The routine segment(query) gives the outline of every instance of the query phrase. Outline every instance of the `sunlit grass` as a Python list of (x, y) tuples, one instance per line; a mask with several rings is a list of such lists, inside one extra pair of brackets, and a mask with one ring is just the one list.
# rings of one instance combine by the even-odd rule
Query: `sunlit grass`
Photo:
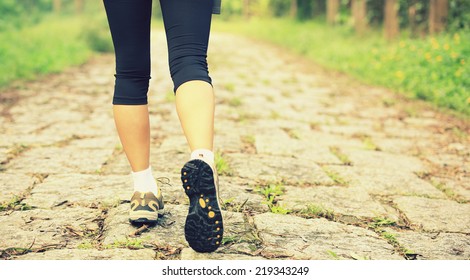
[(287, 19), (255, 19), (250, 21), (214, 21), (213, 30), (233, 32), (272, 42), (292, 50), (327, 68), (343, 71), (363, 81), (374, 84), (386, 86), (399, 92), (408, 97), (425, 100), (444, 108), (448, 108), (470, 116), (470, 67), (468, 66), (470, 54), (470, 32), (452, 33), (447, 33), (423, 39), (411, 39), (404, 35), (399, 39), (393, 42), (385, 41), (381, 32), (372, 30), (365, 36), (357, 37), (349, 27), (331, 27), (319, 22), (312, 21), (300, 22)]
[(84, 63), (90, 56), (92, 52), (84, 39), (80, 37), (83, 25), (83, 21), (80, 18), (50, 18), (35, 26), (31, 26), (18, 30), (11, 30), (0, 33), (0, 87), (6, 85), (10, 82), (17, 79), (32, 79), (41, 74), (59, 72), (72, 65), (78, 65)]

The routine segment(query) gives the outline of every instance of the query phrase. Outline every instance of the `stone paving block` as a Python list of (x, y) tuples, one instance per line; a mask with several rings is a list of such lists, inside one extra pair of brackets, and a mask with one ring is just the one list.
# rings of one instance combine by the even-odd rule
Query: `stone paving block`
[[(156, 226), (151, 228), (147, 231), (142, 233), (138, 238), (145, 240), (147, 242), (152, 242), (167, 244), (174, 247), (188, 247), (187, 243), (184, 236), (184, 225), (186, 218), (188, 209), (188, 205), (179, 205), (167, 204), (164, 209), (164, 214), (159, 219)], [(128, 216), (129, 204), (123, 204), (109, 211), (105, 226), (106, 230), (103, 244), (108, 245), (128, 239), (131, 239), (130, 234), (136, 231), (136, 227), (132, 226), (128, 220)], [(245, 231), (245, 227), (243, 218), (243, 214), (225, 211), (222, 212), (224, 223), (224, 237), (238, 235)]]
[(6, 147), (10, 147), (14, 145), (38, 146), (41, 145), (52, 145), (58, 142), (66, 139), (66, 137), (64, 136), (53, 134), (37, 134), (33, 133), (29, 134), (23, 133), (18, 134), (16, 133), (10, 133), (3, 135), (0, 139), (0, 146)]
[(460, 180), (457, 179), (459, 178), (448, 178), (434, 177), (430, 176), (430, 181), (435, 183), (441, 186), (442, 188), (450, 190), (451, 194), (455, 195), (460, 199), (465, 200), (470, 203), (470, 177), (464, 177)]
[(111, 148), (115, 149), (115, 147), (120, 146), (120, 142), (118, 137), (115, 135), (112, 136), (96, 137), (73, 140), (69, 144), (70, 147), (75, 147), (79, 149), (107, 149)]
[(2, 172), (0, 175), (0, 203), (9, 201), (15, 197), (15, 196), (19, 196), (34, 185), (34, 184), (39, 180), (33, 176), (29, 174), (16, 173), (10, 172)]
[(348, 137), (340, 135), (335, 135), (327, 133), (321, 131), (321, 126), (319, 124), (320, 130), (313, 130), (306, 132), (299, 132), (301, 139), (307, 139), (313, 147), (329, 147), (334, 146), (339, 147), (342, 149), (348, 148), (353, 149), (353, 148), (358, 149), (362, 148), (364, 145), (359, 139), (353, 138)]
[(288, 136), (287, 133), (278, 128), (267, 134), (256, 135), (255, 142), (256, 149), (258, 154), (263, 154), (287, 156), (293, 156), (299, 158), (309, 159), (315, 162), (320, 163), (341, 164), (340, 160), (330, 152), (328, 146), (322, 146), (316, 145), (307, 139), (294, 139)]
[(100, 169), (103, 164), (112, 155), (113, 147), (109, 147), (108, 149), (81, 149), (70, 147), (39, 147), (27, 151), (11, 161), (6, 168), (21, 172), (44, 173), (50, 174), (69, 173), (93, 173)]
[(218, 150), (225, 152), (224, 153), (242, 152), (243, 148), (243, 144), (240, 137), (239, 133), (229, 134), (223, 133), (219, 133), (214, 135), (214, 146), (218, 148), (215, 149)]
[(343, 166), (335, 166), (331, 165), (326, 168), (338, 174), (340, 177), (348, 182), (348, 186), (366, 190), (371, 195), (389, 196), (398, 195), (418, 195), (436, 198), (445, 198), (445, 195), (431, 184), (423, 180), (418, 178), (415, 174), (407, 172), (402, 172), (398, 170), (394, 170), (380, 169), (369, 167)]
[(399, 155), (383, 152), (377, 151), (365, 150), (342, 148), (342, 152), (347, 155), (352, 162), (354, 166), (361, 167), (377, 168), (378, 167), (383, 170), (394, 170), (402, 172), (424, 172), (428, 170), (424, 165), (418, 158), (404, 155)]
[(402, 232), (387, 228), (386, 231), (394, 235), (399, 244), (416, 255), (418, 260), (468, 260), (470, 257), (470, 237), (468, 234), (450, 233), (427, 233), (407, 231)]
[(25, 255), (20, 256), (13, 258), (16, 260), (151, 260), (155, 259), (155, 253), (152, 249), (127, 250), (129, 249), (108, 249), (104, 250), (90, 249), (63, 249), (59, 250), (51, 250), (40, 253), (29, 253)]
[(407, 154), (415, 148), (417, 143), (408, 139), (398, 138), (393, 138), (388, 136), (382, 137), (384, 136), (372, 136), (371, 138), (373, 143), (381, 149), (381, 151), (388, 153), (397, 154)]
[(186, 154), (189, 160), (189, 156), (190, 150), (183, 134), (181, 133), (180, 135), (176, 136), (171, 136), (165, 137), (165, 138), (160, 146), (156, 149), (152, 149), (152, 152), (157, 155), (164, 152), (171, 152), (181, 154)]
[(105, 205), (119, 204), (120, 200), (128, 200), (132, 197), (133, 188), (130, 176), (118, 175), (79, 174), (71, 174), (54, 174), (50, 175), (41, 183), (35, 186), (31, 193), (31, 196), (24, 200), (25, 204), (41, 208), (51, 208), (55, 206), (64, 204), (66, 205), (77, 204), (85, 206), (101, 203)]
[(255, 225), (263, 242), (265, 253), (272, 251), (273, 253), (283, 255), (293, 259), (334, 259), (334, 255), (341, 259), (365, 258), (376, 259), (404, 259), (396, 253), (393, 247), (375, 233), (363, 228), (332, 222), (325, 219), (305, 219), (289, 215), (281, 215), (269, 213), (254, 216)]
[(398, 218), (394, 213), (390, 213), (378, 202), (372, 199), (370, 195), (364, 190), (355, 188), (337, 187), (333, 186), (329, 187), (318, 186), (305, 188), (286, 186), (286, 193), (280, 196), (278, 204), (288, 209), (298, 211), (307, 209), (307, 205), (316, 205), (332, 211), (338, 214), (356, 217), (360, 219), (365, 218), (386, 217), (396, 221)]
[(222, 253), (218, 253), (218, 251), (211, 253), (200, 253), (196, 252), (190, 248), (184, 248), (181, 252), (180, 259), (183, 260), (266, 260), (266, 258), (261, 257), (257, 256), (253, 256), (242, 254), (234, 254)]
[(462, 170), (462, 171), (466, 170), (470, 170), (470, 164), (469, 160), (462, 156), (457, 155), (453, 154), (442, 153), (438, 154), (428, 155), (424, 157), (432, 163), (442, 168), (446, 168), (453, 167)]
[(373, 123), (366, 124), (368, 125), (362, 124), (357, 124), (353, 122), (352, 124), (340, 125), (333, 125), (333, 124), (321, 126), (321, 131), (328, 133), (348, 136), (361, 135), (377, 135), (379, 134), (374, 127)]
[(265, 212), (269, 211), (268, 205), (263, 203), (265, 200), (263, 196), (259, 194), (257, 194), (252, 186), (248, 186), (245, 181), (235, 178), (231, 177), (221, 176), (219, 179), (219, 195), (223, 201), (229, 204), (228, 207), (231, 209), (237, 209), (244, 205), (240, 210), (249, 209), (250, 211)]
[(10, 149), (8, 148), (0, 148), (0, 164), (4, 163), (6, 162), (8, 158), (8, 154)]
[(258, 155), (238, 154), (235, 153), (226, 155), (230, 166), (234, 172), (234, 175), (246, 179), (251, 180), (251, 183), (255, 183), (259, 181), (278, 181), (282, 180), (289, 184), (323, 184), (329, 185), (334, 183), (331, 178), (329, 178), (319, 166), (312, 161), (304, 159), (297, 159), (290, 157), (263, 155), (256, 154)]
[(166, 150), (162, 148), (163, 149), (155, 149), (151, 150), (150, 158), (150, 162), (152, 169), (156, 172), (162, 172), (178, 174), (178, 176), (181, 172), (181, 169), (186, 162), (190, 159), (190, 152), (188, 147), (186, 143), (183, 147), (188, 150), (185, 152), (181, 152), (176, 149), (170, 149)]
[(121, 154), (116, 155), (106, 161), (106, 165), (105, 163), (102, 168), (102, 172), (103, 174), (114, 175), (120, 174), (121, 175), (126, 175), (131, 176), (131, 168), (127, 158), (125, 154), (121, 152)]
[(65, 246), (74, 248), (80, 243), (89, 239), (85, 237), (80, 237), (74, 234), (73, 231), (83, 231), (87, 230), (94, 231), (98, 230), (98, 225), (95, 219), (99, 217), (101, 212), (100, 210), (80, 207), (68, 207), (60, 210), (60, 213), (53, 210), (38, 209), (26, 211), (16, 211), (6, 216), (0, 216), (0, 236), (3, 236), (0, 240), (0, 249), (12, 248), (13, 247), (26, 248), (37, 249), (47, 245), (54, 245)]
[(421, 197), (397, 197), (393, 200), (397, 206), (406, 216), (412, 224), (422, 227), (426, 231), (458, 232), (459, 233), (470, 233), (470, 204), (460, 204), (454, 201), (442, 199), (432, 199)]

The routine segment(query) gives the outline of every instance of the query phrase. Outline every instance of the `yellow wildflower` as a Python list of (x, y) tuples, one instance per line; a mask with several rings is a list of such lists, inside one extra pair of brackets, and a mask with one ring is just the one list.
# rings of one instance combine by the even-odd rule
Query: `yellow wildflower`
[(459, 44), (460, 42), (460, 37), (458, 33), (455, 33), (453, 37), (455, 43)]
[(458, 69), (454, 74), (456, 77), (460, 77), (462, 73), (461, 69)]
[(437, 63), (438, 62), (441, 62), (442, 60), (442, 56), (440, 55), (439, 54), (436, 58)]
[(425, 56), (426, 60), (430, 61), (432, 57), (431, 53), (427, 52), (426, 54), (425, 52)]
[(409, 48), (410, 51), (415, 51), (416, 49), (417, 48), (413, 45), (412, 44)]
[(446, 51), (450, 49), (450, 48), (449, 44), (445, 43), (447, 44), (444, 44), (443, 48), (445, 49), (443, 50), (447, 50)]
[(470, 104), (470, 97), (468, 98), (467, 99), (467, 103)]
[(465, 65), (465, 60), (463, 59), (461, 59), (460, 62), (461, 65)]
[(404, 77), (404, 73), (401, 71), (397, 71), (396, 70), (395, 75), (399, 80), (402, 80)]
[(458, 57), (458, 54), (454, 52), (452, 52), (451, 55), (452, 58), (454, 59)]
[(438, 41), (433, 37), (431, 39), (431, 44), (434, 50), (435, 49), (439, 49), (440, 46)]
[(404, 41), (400, 41), (399, 46), (402, 48), (406, 47), (406, 43)]

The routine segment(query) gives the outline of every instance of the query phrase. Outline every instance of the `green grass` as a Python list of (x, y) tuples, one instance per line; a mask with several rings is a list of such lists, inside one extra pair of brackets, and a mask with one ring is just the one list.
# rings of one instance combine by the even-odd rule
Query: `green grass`
[(213, 25), (213, 30), (228, 31), (271, 42), (296, 52), (327, 68), (347, 73), (365, 82), (385, 86), (401, 93), (408, 97), (425, 100), (443, 108), (448, 108), (468, 116), (470, 115), (470, 70), (468, 58), (470, 54), (470, 31), (452, 34), (445, 33), (436, 36), (423, 39), (411, 39), (403, 32), (402, 38), (393, 42), (385, 42), (381, 32), (372, 30), (362, 37), (357, 36), (351, 28), (340, 26), (332, 27), (320, 22), (310, 21), (300, 22), (287, 19), (254, 19), (249, 21), (216, 21)]
[(329, 209), (327, 209), (321, 205), (313, 204), (308, 204), (305, 209), (302, 209), (299, 213), (300, 215), (305, 217), (308, 218), (322, 217), (328, 219), (334, 219), (335, 215), (333, 211)]
[(342, 152), (340, 148), (335, 146), (331, 146), (330, 148), (329, 146), (329, 151), (339, 159), (343, 164), (348, 165), (352, 165), (352, 162), (347, 155)]
[(280, 205), (277, 204), (277, 198), (283, 194), (284, 194), (286, 190), (282, 183), (278, 182), (273, 182), (275, 183), (269, 183), (263, 186), (257, 186), (256, 189), (257, 193), (263, 195), (265, 199), (262, 203), (267, 205), (270, 210), (272, 213), (285, 215), (290, 213), (292, 211), (290, 210), (285, 208)]
[(16, 80), (30, 80), (35, 79), (44, 74), (60, 72), (71, 66), (84, 64), (95, 52), (109, 52), (113, 50), (110, 33), (103, 13), (81, 17), (77, 16), (62, 17), (48, 16), (37, 25), (29, 26), (16, 30), (9, 30), (0, 32), (0, 80), (0, 88), (6, 86)]
[(233, 176), (233, 173), (227, 161), (223, 156), (222, 152), (218, 151), (215, 154), (215, 160), (216, 170), (217, 170), (219, 175)]

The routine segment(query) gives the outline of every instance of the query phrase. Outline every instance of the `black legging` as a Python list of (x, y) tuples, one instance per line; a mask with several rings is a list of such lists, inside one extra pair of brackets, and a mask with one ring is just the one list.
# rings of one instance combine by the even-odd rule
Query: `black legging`
[[(152, 4), (152, 0), (103, 0), (107, 15), (116, 54), (116, 78), (113, 104), (140, 105), (148, 103), (147, 97), (150, 75), (150, 28)], [(169, 63), (171, 76), (174, 84), (174, 91), (185, 82), (193, 80), (201, 80), (213, 84), (209, 74), (206, 60), (212, 13), (214, 0), (160, 0), (167, 40), (169, 55)]]

